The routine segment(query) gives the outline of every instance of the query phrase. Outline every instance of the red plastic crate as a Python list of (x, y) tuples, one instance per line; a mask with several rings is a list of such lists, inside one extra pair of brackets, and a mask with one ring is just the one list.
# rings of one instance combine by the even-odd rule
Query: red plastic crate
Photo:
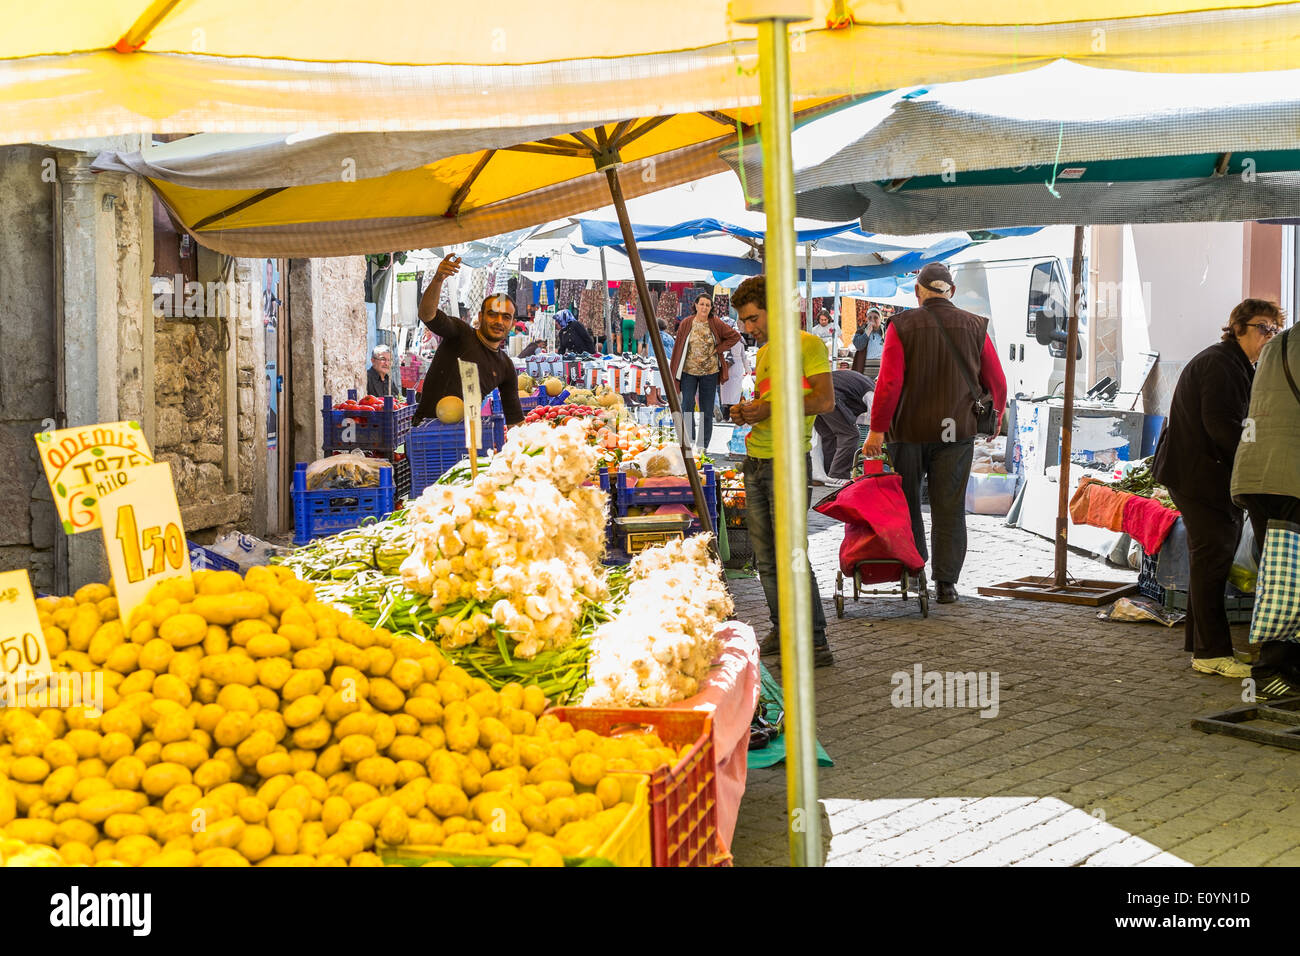
[(650, 808), (653, 866), (676, 867), (727, 865), (731, 859), (721, 848), (718, 837), (716, 761), (710, 714), (700, 711), (663, 709), (562, 707), (551, 710), (560, 720), (570, 723), (576, 730), (587, 729), (606, 737), (653, 730), (665, 744), (678, 749), (691, 744), (691, 750), (672, 767), (662, 767), (648, 773), (650, 784)]

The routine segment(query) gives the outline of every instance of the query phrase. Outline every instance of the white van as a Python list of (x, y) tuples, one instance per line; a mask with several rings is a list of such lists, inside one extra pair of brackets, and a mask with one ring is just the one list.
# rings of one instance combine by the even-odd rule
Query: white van
[[(1065, 372), (1065, 349), (1064, 344), (1040, 345), (1035, 336), (1035, 317), (1042, 311), (1055, 318), (1058, 330), (1067, 332), (1070, 277), (1073, 247), (1073, 227), (1049, 227), (1029, 236), (1003, 239), (971, 248), (947, 261), (957, 289), (953, 300), (960, 308), (990, 318), (989, 332), (1001, 360), (1010, 395), (1035, 398), (1063, 391)], [(1075, 397), (1085, 394), (1088, 342), (1086, 301), (1079, 317), (1079, 344), (1083, 354), (1077, 358)]]

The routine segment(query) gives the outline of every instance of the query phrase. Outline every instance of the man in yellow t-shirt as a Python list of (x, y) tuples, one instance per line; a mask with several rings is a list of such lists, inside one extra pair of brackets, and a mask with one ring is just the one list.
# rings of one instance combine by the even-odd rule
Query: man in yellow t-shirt
[[(760, 647), (763, 654), (779, 654), (779, 623), (776, 573), (773, 459), (775, 454), (771, 417), (771, 380), (764, 276), (756, 276), (741, 282), (730, 303), (736, 309), (741, 330), (753, 336), (762, 346), (757, 356), (755, 374), (756, 400), (732, 406), (731, 421), (752, 426), (748, 439), (744, 473), (746, 496), (746, 520), (756, 566), (767, 601), (772, 629)], [(805, 471), (809, 504), (811, 497), (811, 436), (816, 416), (834, 409), (834, 395), (827, 349), (818, 336), (801, 331), (800, 339), (803, 385)], [(808, 571), (812, 595), (814, 659), (817, 668), (834, 664), (825, 633), (826, 621), (816, 580), (809, 562)]]

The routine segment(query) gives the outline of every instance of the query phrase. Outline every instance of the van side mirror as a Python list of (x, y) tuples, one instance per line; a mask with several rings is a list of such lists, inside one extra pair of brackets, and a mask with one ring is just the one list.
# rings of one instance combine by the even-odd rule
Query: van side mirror
[[(1035, 336), (1037, 342), (1043, 346), (1059, 346), (1059, 351), (1054, 352), (1058, 357), (1064, 354), (1065, 347), (1068, 341), (1068, 333), (1058, 330), (1055, 318), (1049, 313), (1040, 311), (1035, 316), (1034, 322)], [(1081, 360), (1083, 356), (1082, 349), (1082, 342), (1078, 341), (1076, 345), (1076, 360)]]
[(1046, 312), (1041, 311), (1036, 314), (1034, 323), (1035, 337), (1039, 345), (1049, 345), (1066, 342), (1068, 337), (1057, 329), (1057, 324), (1055, 318)]

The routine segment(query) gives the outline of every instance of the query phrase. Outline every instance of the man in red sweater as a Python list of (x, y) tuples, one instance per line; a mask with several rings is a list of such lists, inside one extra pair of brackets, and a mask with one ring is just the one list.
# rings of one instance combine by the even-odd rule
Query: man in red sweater
[[(954, 603), (957, 599), (956, 586), (966, 553), (965, 493), (970, 473), (977, 426), (973, 405), (975, 400), (959, 362), (991, 394), (1000, 425), (1006, 401), (1006, 382), (996, 350), (987, 333), (988, 320), (960, 309), (950, 302), (956, 288), (949, 270), (939, 262), (924, 266), (915, 281), (919, 307), (893, 316), (886, 335), (871, 413), (871, 430), (863, 448), (864, 456), (878, 455), (889, 432), (888, 451), (893, 468), (901, 476), (918, 552), (930, 561), (938, 603)], [(932, 524), (932, 554), (927, 550), (920, 504), (920, 487), (923, 476), (928, 482)], [(945, 330), (952, 347), (945, 342)]]

